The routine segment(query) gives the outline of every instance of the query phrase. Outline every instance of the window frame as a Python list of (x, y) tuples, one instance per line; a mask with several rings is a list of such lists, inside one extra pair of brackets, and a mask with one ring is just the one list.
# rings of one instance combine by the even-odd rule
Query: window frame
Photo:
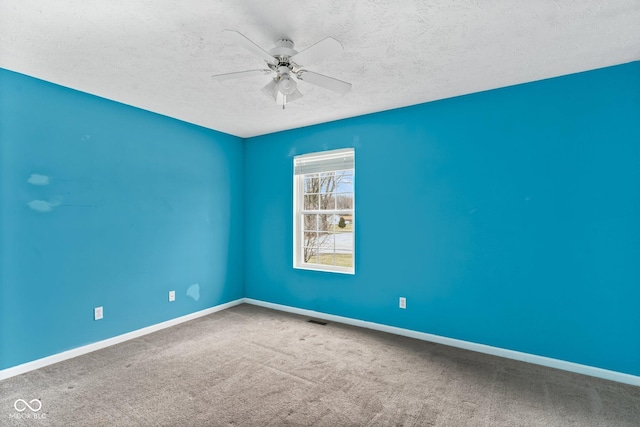
[[(356, 216), (355, 201), (356, 197), (355, 184), (355, 151), (352, 147), (347, 149), (333, 150), (310, 153), (294, 157), (293, 190), (293, 268), (298, 269), (355, 275), (355, 256)], [(351, 267), (304, 262), (304, 214), (338, 215), (340, 216), (351, 215), (353, 227), (350, 233), (352, 234), (352, 247), (351, 251), (353, 263)], [(352, 171), (353, 191), (352, 189), (353, 200), (352, 209), (339, 209), (325, 210), (321, 209), (309, 210), (304, 210), (305, 182), (305, 177), (315, 174), (342, 171), (347, 170)], [(318, 158), (329, 155), (338, 155), (341, 153), (348, 153), (352, 160), (352, 167), (343, 169), (333, 170), (322, 170), (317, 172), (313, 172), (297, 174), (295, 170), (296, 161), (300, 159), (311, 159)], [(336, 195), (341, 193), (332, 193)]]

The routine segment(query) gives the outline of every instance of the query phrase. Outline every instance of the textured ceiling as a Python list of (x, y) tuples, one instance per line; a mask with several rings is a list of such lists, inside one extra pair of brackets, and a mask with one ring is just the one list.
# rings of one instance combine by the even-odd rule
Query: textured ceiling
[[(480, 91), (633, 61), (640, 59), (640, 0), (456, 0), (355, 0), (351, 1), (165, 0), (126, 1), (122, 0), (0, 0), (0, 67), (231, 134), (247, 137)], [(222, 38), (222, 29), (238, 30), (268, 51), (279, 38), (291, 38), (299, 51), (330, 35), (343, 43), (344, 53), (309, 67), (310, 70), (353, 83), (352, 92), (342, 96), (302, 82), (298, 86), (305, 97), (288, 105), (284, 111), (259, 91), (270, 79), (266, 75), (219, 83), (211, 80), (213, 74), (261, 68), (261, 59)]]

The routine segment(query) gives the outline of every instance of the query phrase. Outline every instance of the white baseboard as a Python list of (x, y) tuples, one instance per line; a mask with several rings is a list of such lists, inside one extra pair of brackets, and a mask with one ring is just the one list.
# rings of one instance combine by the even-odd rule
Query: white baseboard
[(87, 345), (69, 350), (19, 365), (9, 368), (0, 371), (0, 380), (6, 379), (15, 376), (59, 362), (92, 352), (98, 350), (136, 338), (207, 315), (238, 305), (244, 302), (244, 298), (239, 299), (186, 315), (140, 329)]
[(640, 376), (633, 375), (551, 358), (470, 342), (396, 327), (345, 317), (304, 309), (247, 298), (244, 298), (244, 302), (249, 304), (310, 317), (376, 330), (417, 339), (502, 357), (558, 369), (628, 384), (640, 387)]
[(236, 300), (147, 327), (94, 343), (9, 368), (0, 371), (0, 380), (5, 379), (101, 349), (117, 344), (229, 308), (244, 303), (296, 314), (380, 331), (478, 352), (549, 367), (591, 376), (628, 384), (640, 387), (640, 376), (633, 375), (551, 358), (470, 342), (391, 326), (335, 315), (247, 298), (241, 298)]

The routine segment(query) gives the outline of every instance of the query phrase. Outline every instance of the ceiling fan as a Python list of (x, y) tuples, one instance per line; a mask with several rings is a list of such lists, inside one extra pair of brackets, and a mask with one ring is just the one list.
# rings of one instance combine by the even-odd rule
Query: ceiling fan
[(225, 30), (222, 32), (232, 41), (258, 56), (265, 61), (268, 68), (221, 74), (212, 76), (214, 80), (218, 81), (262, 75), (274, 75), (270, 82), (262, 88), (262, 92), (273, 99), (284, 109), (286, 104), (300, 98), (304, 95), (298, 90), (296, 80), (309, 83), (343, 94), (349, 92), (352, 84), (304, 69), (302, 64), (307, 65), (318, 62), (332, 55), (337, 54), (343, 51), (342, 43), (332, 37), (328, 37), (300, 52), (293, 49), (294, 43), (288, 39), (282, 39), (275, 42), (275, 47), (268, 52), (237, 31)]

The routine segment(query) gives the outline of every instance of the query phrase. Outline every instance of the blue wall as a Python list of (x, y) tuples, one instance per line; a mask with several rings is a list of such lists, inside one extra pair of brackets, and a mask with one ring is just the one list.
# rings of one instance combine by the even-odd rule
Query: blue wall
[[(242, 172), (243, 140), (0, 69), (0, 188), (1, 192), (0, 303), (0, 369), (13, 366), (233, 300), (243, 296), (242, 223)], [(105, 319), (93, 321), (93, 307), (104, 306)], [(177, 302), (168, 303), (168, 290), (176, 290)]]
[[(364, 320), (640, 375), (640, 121), (640, 62), (623, 65), (249, 139), (245, 144), (245, 293), (247, 297)], [(292, 164), (294, 155), (346, 147), (356, 147), (356, 276), (292, 269)], [(407, 296), (407, 310), (398, 309), (398, 296)]]
[[(243, 140), (0, 69), (0, 370), (183, 315), (244, 296), (640, 375), (640, 309), (640, 114), (640, 62)], [(356, 147), (356, 276), (292, 269), (292, 161), (295, 154), (345, 147)], [(105, 306), (105, 320), (92, 321), (92, 308)], [(397, 309), (399, 295), (407, 297), (408, 310)], [(177, 302), (167, 303), (167, 291), (177, 290)], [(199, 295), (189, 290), (198, 283)]]

